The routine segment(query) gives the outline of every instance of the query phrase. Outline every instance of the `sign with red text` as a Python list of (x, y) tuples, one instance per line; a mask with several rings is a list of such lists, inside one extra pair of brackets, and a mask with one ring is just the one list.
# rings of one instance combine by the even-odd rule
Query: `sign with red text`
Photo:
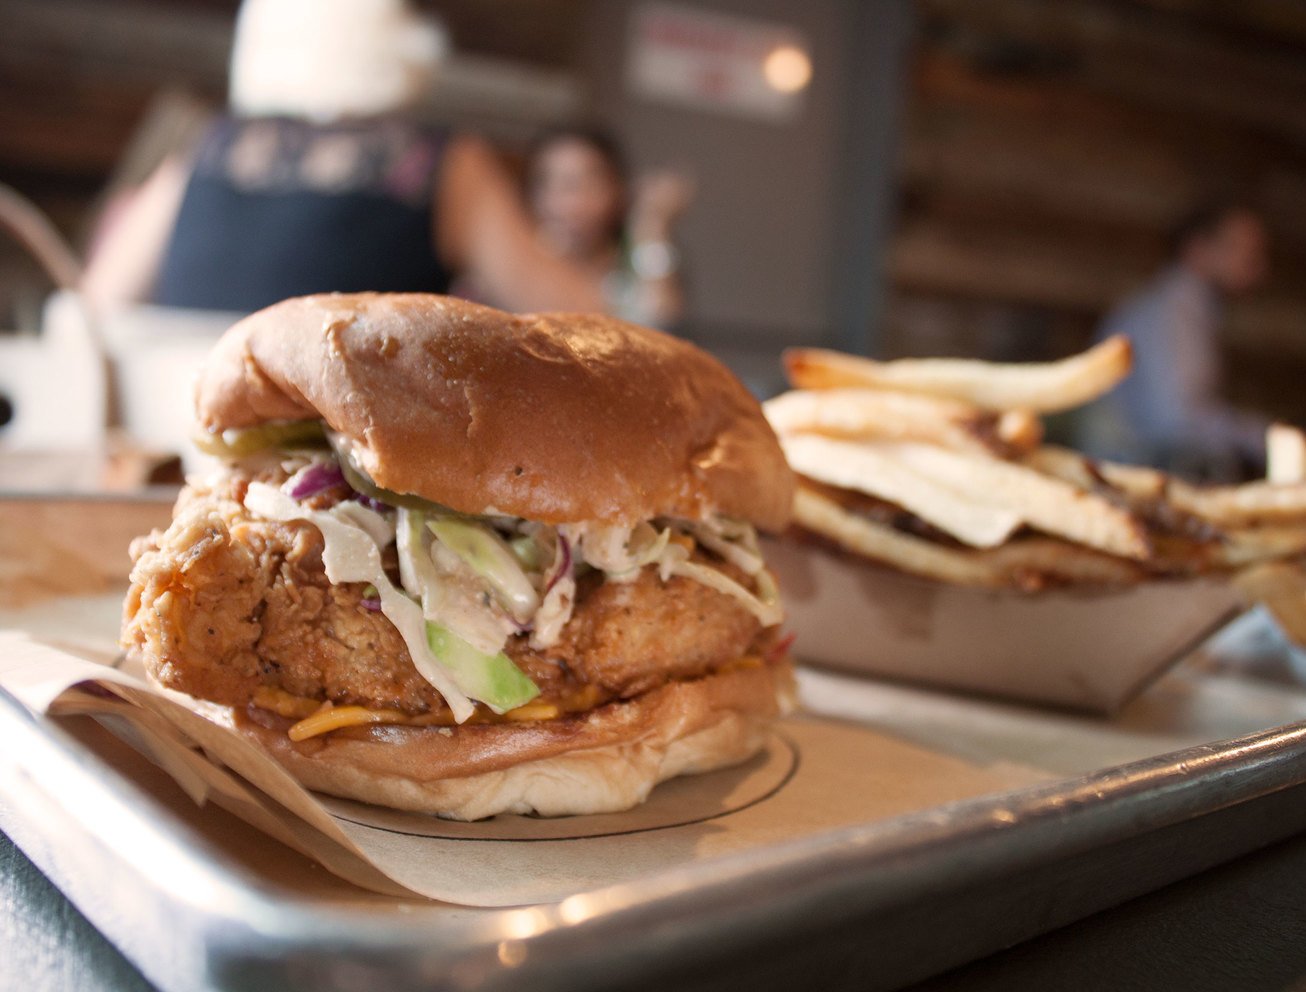
[(627, 83), (634, 94), (649, 100), (779, 122), (791, 119), (800, 111), (812, 71), (809, 49), (800, 31), (780, 23), (712, 12), (676, 3), (649, 2), (634, 9), (627, 72)]

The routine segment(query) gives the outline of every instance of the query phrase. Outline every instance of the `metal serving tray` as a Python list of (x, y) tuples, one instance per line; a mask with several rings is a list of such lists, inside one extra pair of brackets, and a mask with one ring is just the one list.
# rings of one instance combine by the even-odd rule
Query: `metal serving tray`
[(1034, 936), (1306, 829), (1306, 722), (1168, 753), (1048, 784), (965, 801), (710, 862), (535, 908), (476, 910), (365, 893), (335, 879), (217, 809), (195, 809), (172, 782), (89, 718), (39, 719), (0, 692), (0, 826), (146, 976), (165, 990), (281, 988), (313, 990), (502, 988), (563, 989), (785, 987), (892, 989)]

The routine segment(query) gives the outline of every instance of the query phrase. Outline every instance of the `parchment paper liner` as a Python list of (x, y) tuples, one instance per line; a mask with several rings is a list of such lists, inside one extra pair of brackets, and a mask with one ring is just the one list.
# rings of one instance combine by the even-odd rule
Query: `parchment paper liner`
[(64, 652), (16, 631), (0, 632), (0, 685), (39, 715), (91, 714), (165, 770), (196, 803), (213, 802), (354, 884), (383, 893), (421, 896), (473, 907), (539, 904), (701, 861), (1029, 783), (1042, 777), (1026, 769), (1004, 766), (986, 769), (907, 744), (852, 724), (799, 718), (783, 722), (766, 752), (737, 769), (674, 780), (656, 789), (649, 802), (627, 813), (553, 820), (501, 816), (476, 824), (446, 823), (309, 794), (258, 749), (197, 710), (194, 700), (149, 686), (128, 673)]

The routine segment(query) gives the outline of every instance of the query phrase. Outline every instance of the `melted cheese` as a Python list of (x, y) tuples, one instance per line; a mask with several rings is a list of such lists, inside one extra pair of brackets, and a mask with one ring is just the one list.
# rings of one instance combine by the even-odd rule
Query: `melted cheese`
[[(254, 691), (253, 705), (298, 721), (286, 731), (291, 740), (299, 742), (344, 728), (371, 725), (389, 725), (419, 727), (452, 727), (458, 725), (452, 713), (446, 708), (423, 714), (411, 715), (398, 710), (381, 708), (374, 709), (355, 705), (335, 706), (331, 703), (297, 696), (275, 687), (263, 686)], [(478, 704), (475, 711), (464, 723), (476, 724), (541, 722), (596, 708), (604, 699), (602, 690), (596, 685), (586, 685), (564, 696), (548, 700), (537, 699), (500, 715)], [(745, 655), (718, 668), (713, 674), (765, 667), (765, 661), (756, 655)]]
[(319, 711), (293, 725), (288, 731), (290, 740), (298, 742), (336, 730), (359, 725), (385, 723), (390, 724), (404, 720), (405, 716), (401, 711), (381, 710), (373, 710), (359, 706), (334, 707), (326, 703)]

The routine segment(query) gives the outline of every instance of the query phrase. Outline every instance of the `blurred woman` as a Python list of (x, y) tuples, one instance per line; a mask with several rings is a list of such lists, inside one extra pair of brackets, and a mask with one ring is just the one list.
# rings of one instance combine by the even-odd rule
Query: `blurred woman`
[(609, 311), (637, 322), (664, 327), (673, 325), (682, 315), (684, 302), (676, 249), (671, 240), (675, 222), (687, 207), (692, 194), (688, 182), (673, 173), (661, 173), (645, 178), (631, 190), (625, 160), (616, 142), (604, 131), (570, 126), (549, 131), (536, 142), (528, 156), (526, 172), (527, 201), (542, 244), (603, 283)]
[(96, 240), (83, 285), (90, 298), (103, 304), (145, 301), (186, 308), (251, 311), (286, 297), (319, 291), (447, 291), (453, 271), (464, 271), (501, 304), (511, 309), (602, 309), (603, 278), (565, 259), (537, 238), (507, 173), (489, 146), (477, 138), (418, 127), (397, 115), (434, 84), (446, 43), (442, 32), (400, 0), (245, 0), (238, 16), (231, 66), (230, 111), (214, 121), (195, 150), (168, 159), (118, 210)]

